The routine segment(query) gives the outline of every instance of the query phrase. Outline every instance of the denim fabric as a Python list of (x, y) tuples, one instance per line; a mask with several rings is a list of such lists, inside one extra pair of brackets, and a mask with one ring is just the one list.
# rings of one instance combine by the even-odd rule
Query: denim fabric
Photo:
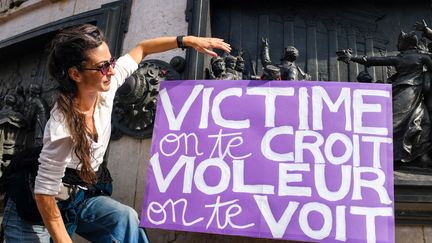
[(48, 230), (44, 226), (40, 225), (32, 225), (31, 223), (20, 218), (16, 210), (16, 204), (11, 200), (7, 200), (7, 202), (4, 211), (3, 220), (2, 224), (4, 228), (5, 239), (6, 243), (50, 243), (50, 236)]
[[(148, 239), (143, 228), (139, 228), (139, 220), (136, 211), (127, 205), (122, 204), (107, 196), (96, 196), (85, 200), (77, 207), (78, 217), (78, 226), (75, 232), (84, 238), (95, 243), (110, 243), (114, 242), (129, 243), (149, 243)], [(47, 229), (43, 226), (39, 225), (34, 225), (21, 219), (17, 213), (15, 204), (12, 200), (8, 200), (5, 208), (3, 221), (2, 223), (4, 228), (6, 243), (50, 243), (50, 236)]]
[(128, 206), (120, 203), (109, 197), (105, 196), (97, 196), (86, 199), (78, 208), (78, 226), (76, 230), (76, 233), (88, 240), (95, 243), (110, 243), (114, 242), (131, 243), (149, 243), (148, 239), (143, 228), (139, 228), (139, 221), (138, 216), (135, 210)]

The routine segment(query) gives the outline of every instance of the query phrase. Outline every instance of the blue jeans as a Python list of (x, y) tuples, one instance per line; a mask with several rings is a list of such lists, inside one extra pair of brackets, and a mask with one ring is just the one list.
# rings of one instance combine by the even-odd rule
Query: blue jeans
[[(128, 206), (120, 203), (109, 197), (105, 196), (97, 196), (85, 200), (78, 208), (78, 226), (75, 232), (89, 241), (97, 243), (110, 243), (114, 242), (135, 243), (149, 243), (148, 239), (143, 228), (139, 228), (139, 221), (138, 216), (135, 210)], [(49, 234), (45, 227), (42, 226), (32, 225), (27, 222), (20, 219), (16, 212), (15, 204), (9, 199), (6, 207), (3, 222), (5, 233), (7, 243), (40, 242), (45, 243), (49, 243)], [(7, 214), (8, 204), (12, 204), (9, 207), (11, 212)], [(13, 215), (15, 220), (11, 220)]]
[(84, 238), (92, 242), (99, 243), (125, 242), (132, 243), (149, 243), (148, 239), (143, 228), (139, 228), (139, 221), (137, 213), (133, 208), (116, 201), (110, 197), (106, 196), (96, 196), (85, 200), (79, 207), (78, 212), (79, 220), (76, 232), (78, 234)]
[(29, 222), (21, 219), (17, 212), (15, 203), (11, 200), (7, 200), (7, 202), (4, 211), (3, 220), (2, 224), (4, 228), (5, 240), (8, 243), (34, 243), (38, 242), (43, 243), (50, 243), (50, 236), (47, 229), (41, 225), (33, 225)]

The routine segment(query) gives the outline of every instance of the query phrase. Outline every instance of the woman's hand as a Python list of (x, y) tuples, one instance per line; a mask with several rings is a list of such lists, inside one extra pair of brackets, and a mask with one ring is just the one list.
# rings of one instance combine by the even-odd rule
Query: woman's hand
[(219, 49), (229, 53), (231, 50), (230, 44), (226, 43), (225, 43), (223, 39), (215, 38), (204, 37), (188, 36), (184, 36), (183, 41), (185, 46), (188, 46), (193, 48), (199, 52), (212, 56), (217, 56), (217, 54), (213, 51), (210, 49)]
[[(138, 63), (140, 63), (148, 54), (158, 53), (174, 49), (178, 47), (176, 37), (170, 36), (172, 37), (161, 37), (142, 41), (135, 46), (128, 54)], [(183, 36), (183, 45), (187, 47), (191, 47), (200, 52), (212, 56), (218, 56), (212, 49), (218, 49), (222, 50), (226, 52), (230, 52), (231, 48), (229, 44), (224, 42), (223, 39), (215, 38), (204, 37), (188, 36)]]

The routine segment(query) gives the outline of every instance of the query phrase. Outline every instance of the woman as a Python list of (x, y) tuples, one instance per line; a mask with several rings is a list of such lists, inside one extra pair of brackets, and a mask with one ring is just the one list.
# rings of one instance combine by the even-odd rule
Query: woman
[(430, 56), (422, 52), (418, 48), (418, 40), (414, 32), (408, 33), (401, 32), (399, 36), (397, 49), (400, 53), (396, 56), (380, 57), (368, 57), (364, 56), (360, 57), (352, 56), (350, 50), (344, 50), (337, 52), (338, 60), (348, 63), (351, 61), (368, 66), (394, 66), (397, 72), (389, 78), (389, 83), (392, 83), (393, 117), (393, 127), (394, 159), (397, 162), (407, 163), (417, 160), (425, 168), (430, 161), (429, 152), (432, 146), (430, 137), (431, 127), (431, 122), (424, 101), (424, 82), (431, 82), (424, 79), (424, 66), (429, 72), (432, 71), (432, 60)]
[[(111, 129), (111, 114), (115, 93), (127, 77), (133, 73), (146, 55), (162, 52), (179, 47), (191, 47), (200, 52), (213, 56), (218, 56), (210, 48), (216, 48), (230, 53), (231, 47), (220, 39), (189, 36), (165, 37), (142, 41), (127, 54), (116, 60), (112, 57), (102, 32), (95, 26), (86, 24), (61, 31), (53, 40), (48, 59), (49, 74), (59, 83), (59, 95), (45, 129), (42, 152), (39, 157), (40, 164), (35, 182), (35, 200), (45, 226), (48, 230), (54, 242), (72, 242), (70, 236), (74, 232), (93, 242), (148, 242), (144, 230), (138, 227), (139, 223), (137, 213), (131, 208), (104, 195), (110, 194), (110, 177), (101, 164), (109, 141)], [(8, 233), (9, 225), (5, 224), (6, 242), (23, 241)], [(73, 196), (68, 200), (64, 200), (69, 196)], [(77, 190), (79, 193), (69, 193)], [(65, 189), (69, 192), (64, 194)]]

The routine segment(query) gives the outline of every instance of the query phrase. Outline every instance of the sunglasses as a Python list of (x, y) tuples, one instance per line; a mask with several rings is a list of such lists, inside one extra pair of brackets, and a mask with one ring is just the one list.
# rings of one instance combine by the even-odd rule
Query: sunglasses
[(100, 71), (102, 75), (107, 75), (107, 74), (109, 71), (111, 65), (113, 69), (114, 67), (115, 69), (116, 62), (116, 58), (112, 57), (109, 61), (106, 61), (101, 64), (95, 68), (80, 68), (83, 70), (93, 70)]

